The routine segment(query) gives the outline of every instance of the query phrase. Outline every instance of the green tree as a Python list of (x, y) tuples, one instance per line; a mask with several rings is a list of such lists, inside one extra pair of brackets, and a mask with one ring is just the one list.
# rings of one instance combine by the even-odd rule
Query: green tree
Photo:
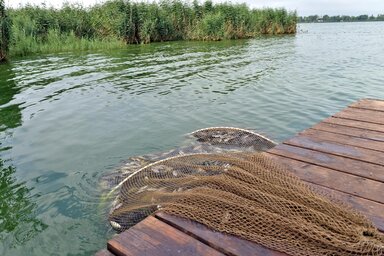
[(361, 15), (356, 18), (360, 21), (367, 21), (368, 19), (368, 15)]
[(11, 30), (11, 22), (6, 12), (4, 0), (0, 0), (0, 62), (6, 60), (8, 52), (9, 52), (9, 46)]

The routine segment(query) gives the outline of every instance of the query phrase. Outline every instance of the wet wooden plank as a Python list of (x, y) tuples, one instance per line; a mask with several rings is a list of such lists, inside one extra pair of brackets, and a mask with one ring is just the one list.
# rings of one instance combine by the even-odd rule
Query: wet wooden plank
[(271, 154), (283, 156), (293, 159), (328, 168), (370, 179), (382, 182), (384, 182), (384, 167), (382, 166), (365, 162), (362, 162), (358, 160), (347, 158), (317, 151), (294, 146), (283, 144), (281, 144), (268, 151)]
[[(384, 192), (384, 183), (341, 172), (337, 172), (334, 170), (310, 164), (285, 157), (268, 154), (267, 155), (285, 167), (294, 174), (304, 181), (305, 181), (326, 187), (373, 201), (384, 204), (384, 198), (383, 194)], [(383, 206), (384, 211), (384, 205)]]
[(201, 255), (205, 255), (222, 256), (223, 254), (205, 244), (167, 224), (159, 220), (152, 216), (149, 216), (144, 220), (110, 240), (107, 246), (108, 250), (117, 255), (124, 255), (128, 256), (133, 255), (156, 255), (160, 256)]
[(115, 255), (111, 253), (111, 252), (106, 249), (104, 249), (100, 251), (95, 254), (95, 256), (115, 256)]
[(324, 141), (336, 143), (343, 145), (347, 145), (370, 150), (380, 151), (380, 154), (383, 154), (384, 150), (384, 141), (380, 141), (357, 137), (348, 135), (338, 134), (331, 132), (312, 129), (308, 129), (300, 133), (300, 136), (304, 136), (316, 139), (320, 139)]
[(342, 125), (348, 127), (360, 128), (365, 130), (370, 131), (384, 132), (384, 125), (377, 124), (364, 122), (365, 121), (352, 120), (340, 118), (332, 117), (326, 119), (322, 122), (326, 123), (330, 123), (333, 124)]
[(350, 107), (366, 109), (380, 111), (384, 111), (384, 101), (379, 100), (367, 99), (363, 99), (350, 105)]
[[(383, 152), (378, 151), (340, 143), (332, 141), (331, 135), (327, 134), (320, 134), (320, 132), (315, 132), (314, 131), (315, 135), (309, 135), (302, 133), (298, 136), (296, 136), (291, 139), (287, 140), (284, 144), (310, 149), (326, 153), (328, 153), (358, 160), (384, 166), (384, 161)], [(381, 146), (382, 150), (383, 148), (384, 142)], [(354, 139), (350, 139), (351, 143)]]
[[(312, 127), (310, 130), (315, 130), (328, 132), (340, 135), (345, 135), (360, 138), (374, 141), (379, 142), (384, 142), (384, 132), (379, 132), (360, 128), (350, 127), (346, 127), (346, 126), (329, 123), (322, 122)], [(380, 145), (376, 143), (375, 145)]]
[(192, 236), (204, 241), (212, 247), (228, 255), (239, 255), (270, 256), (286, 256), (287, 254), (269, 249), (261, 245), (230, 235), (214, 231), (201, 224), (192, 221), (187, 219), (171, 215), (164, 213), (160, 212), (156, 213), (156, 217)]
[(348, 108), (334, 115), (334, 117), (362, 121), (367, 122), (384, 125), (384, 112), (371, 110), (363, 109), (352, 108)]
[(315, 190), (323, 194), (331, 197), (336, 199), (341, 202), (349, 205), (372, 221), (375, 226), (382, 232), (384, 232), (384, 205), (379, 203), (378, 203), (358, 197), (345, 193), (314, 184), (310, 184)]
[[(331, 194), (335, 198), (350, 205), (368, 217), (380, 230), (384, 231), (384, 169), (384, 160), (383, 156), (384, 148), (384, 101), (378, 101), (366, 99), (353, 104), (346, 109), (325, 120), (321, 123), (269, 151), (271, 156), (296, 175), (322, 193)], [(201, 224), (175, 216), (158, 213), (155, 218), (151, 216), (108, 242), (108, 249), (117, 255), (268, 255), (285, 255), (246, 240), (211, 230)], [(105, 250), (99, 253), (111, 253)]]
[(384, 125), (377, 124), (364, 122), (365, 121), (353, 120), (340, 118), (334, 117), (330, 117), (323, 120), (323, 123), (327, 123), (340, 125), (348, 127), (358, 128), (370, 131), (384, 132)]

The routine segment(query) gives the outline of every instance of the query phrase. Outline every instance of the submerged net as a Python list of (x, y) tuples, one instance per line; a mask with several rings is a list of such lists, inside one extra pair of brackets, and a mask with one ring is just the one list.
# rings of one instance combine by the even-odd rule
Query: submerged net
[(251, 150), (242, 152), (227, 151), (222, 153), (199, 153), (172, 157), (150, 164), (127, 177), (121, 186), (119, 197), (109, 217), (112, 227), (121, 231), (126, 229), (144, 217), (156, 211), (161, 211), (201, 223), (215, 230), (240, 237), (292, 255), (382, 255), (384, 251), (384, 237), (365, 217), (345, 206), (341, 205), (318, 193), (263, 154)]
[(121, 166), (117, 169), (108, 174), (102, 176), (100, 183), (103, 190), (109, 191), (109, 195), (113, 194), (122, 184), (127, 177), (129, 177), (137, 171), (149, 164), (172, 157), (189, 154), (208, 153), (242, 152), (258, 152), (267, 150), (275, 146), (276, 143), (262, 135), (252, 131), (244, 129), (231, 127), (208, 127), (210, 128), (201, 129), (188, 134), (183, 146), (164, 152), (143, 155), (131, 157)]

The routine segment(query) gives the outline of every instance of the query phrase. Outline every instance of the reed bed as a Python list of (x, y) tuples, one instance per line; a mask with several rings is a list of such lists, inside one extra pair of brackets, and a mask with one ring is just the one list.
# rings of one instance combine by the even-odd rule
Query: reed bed
[(7, 10), (9, 16), (12, 21), (9, 48), (11, 56), (23, 56), (33, 53), (54, 52), (72, 50), (109, 49), (123, 46), (127, 44), (144, 44), (154, 42), (177, 40), (217, 40), (251, 38), (264, 34), (291, 34), (296, 32), (297, 12), (289, 12), (284, 9), (251, 9), (245, 4), (237, 4), (227, 3), (213, 4), (210, 0), (203, 2), (187, 2), (179, 0), (163, 0), (159, 2), (134, 2), (127, 0), (112, 0), (86, 8), (78, 4), (66, 4), (60, 9), (29, 5), (19, 8)]
[(10, 42), (11, 34), (11, 21), (7, 14), (5, 7), (4, 0), (0, 0), (0, 62), (4, 61), (7, 59), (8, 55)]

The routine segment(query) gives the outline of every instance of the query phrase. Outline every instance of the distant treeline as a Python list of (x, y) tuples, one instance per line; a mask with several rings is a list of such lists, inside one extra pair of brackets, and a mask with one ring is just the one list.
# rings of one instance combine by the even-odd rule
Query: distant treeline
[(151, 3), (145, 2), (135, 2), (127, 0), (113, 0), (87, 8), (77, 4), (66, 4), (59, 9), (28, 5), (20, 8), (6, 10), (12, 22), (10, 41), (10, 54), (20, 56), (32, 53), (60, 51), (67, 50), (119, 47), (125, 44), (135, 44), (175, 40), (212, 40), (252, 38), (262, 34), (288, 34), (296, 32), (297, 17), (296, 12), (288, 12), (284, 9), (251, 9), (245, 4), (238, 4), (226, 3), (214, 4), (209, 0), (202, 3), (198, 1), (186, 2), (179, 0), (166, 0)]
[(302, 23), (323, 22), (351, 22), (372, 21), (384, 21), (384, 14), (380, 14), (376, 16), (371, 15), (371, 16), (366, 15), (352, 16), (342, 15), (332, 16), (326, 15), (322, 16), (314, 15), (309, 16), (301, 17), (298, 18), (298, 22)]

